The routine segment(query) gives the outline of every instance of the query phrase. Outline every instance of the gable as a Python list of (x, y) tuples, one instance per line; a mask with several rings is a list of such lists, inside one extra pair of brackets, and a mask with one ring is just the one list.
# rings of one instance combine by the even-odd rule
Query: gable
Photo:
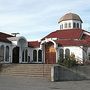
[(81, 40), (85, 40), (90, 41), (90, 32), (84, 31), (82, 36), (81, 39)]

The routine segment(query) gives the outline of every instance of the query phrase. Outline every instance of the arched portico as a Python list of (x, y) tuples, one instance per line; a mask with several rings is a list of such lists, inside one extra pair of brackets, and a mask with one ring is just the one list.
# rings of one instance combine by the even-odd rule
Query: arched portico
[[(28, 51), (27, 47), (28, 49), (27, 41), (24, 37), (20, 36), (22, 37), (14, 37), (8, 38), (12, 43), (13, 44), (12, 51), (12, 63), (24, 63), (28, 60), (24, 60), (28, 58), (28, 53), (27, 49)], [(24, 56), (23, 53), (23, 52), (25, 52)], [(27, 52), (26, 53), (26, 51), (27, 51)], [(26, 57), (26, 55), (27, 55), (27, 56)]]

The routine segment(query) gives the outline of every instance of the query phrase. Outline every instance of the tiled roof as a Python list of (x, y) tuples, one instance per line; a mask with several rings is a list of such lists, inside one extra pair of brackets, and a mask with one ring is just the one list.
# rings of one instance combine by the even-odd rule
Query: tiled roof
[(90, 47), (90, 44), (85, 40), (58, 40), (54, 41), (59, 45), (62, 46), (83, 46), (87, 45), (88, 46), (89, 45)]
[(29, 43), (28, 41), (28, 46), (34, 48), (40, 47), (40, 42), (36, 41), (30, 41)]
[(83, 33), (84, 30), (80, 29), (68, 29), (64, 30), (58, 30), (51, 33), (42, 39), (42, 40), (46, 38), (52, 38), (65, 39), (79, 39)]
[(0, 32), (0, 41), (3, 42), (12, 43), (6, 38), (10, 37), (12, 37), (14, 36), (4, 33)]
[(83, 34), (82, 38), (87, 41), (90, 41), (90, 35)]
[(81, 18), (76, 14), (72, 13), (68, 13), (66, 14), (60, 18), (59, 22), (58, 23), (62, 22), (60, 21), (72, 20), (77, 20), (82, 22)]
[[(58, 30), (54, 32), (51, 33), (42, 39), (43, 40), (46, 38), (56, 38), (58, 39), (53, 41), (57, 42), (55, 43), (61, 46), (90, 46), (90, 32), (88, 32), (82, 29), (68, 29), (70, 30), (67, 29), (65, 30)], [(28, 46), (34, 48), (40, 47), (40, 42), (36, 41), (30, 41), (29, 43), (28, 41)]]

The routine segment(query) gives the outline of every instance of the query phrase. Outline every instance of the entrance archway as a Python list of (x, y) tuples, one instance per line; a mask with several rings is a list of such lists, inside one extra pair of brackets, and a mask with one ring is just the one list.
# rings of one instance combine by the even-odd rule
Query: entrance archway
[(16, 48), (13, 48), (12, 58), (12, 62), (15, 63), (19, 63), (19, 47), (14, 47)]
[(56, 51), (54, 47), (54, 44), (51, 42), (49, 42), (45, 44), (45, 63), (48, 64), (55, 64), (56, 62)]

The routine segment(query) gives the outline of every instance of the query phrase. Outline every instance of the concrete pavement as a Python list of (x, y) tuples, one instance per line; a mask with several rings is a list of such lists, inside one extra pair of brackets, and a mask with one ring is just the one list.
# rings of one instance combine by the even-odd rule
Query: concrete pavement
[(21, 77), (7, 76), (0, 76), (0, 90), (90, 90), (90, 80), (78, 81), (66, 81), (56, 82), (52, 82), (48, 80), (41, 78), (35, 78), (25, 77)]

